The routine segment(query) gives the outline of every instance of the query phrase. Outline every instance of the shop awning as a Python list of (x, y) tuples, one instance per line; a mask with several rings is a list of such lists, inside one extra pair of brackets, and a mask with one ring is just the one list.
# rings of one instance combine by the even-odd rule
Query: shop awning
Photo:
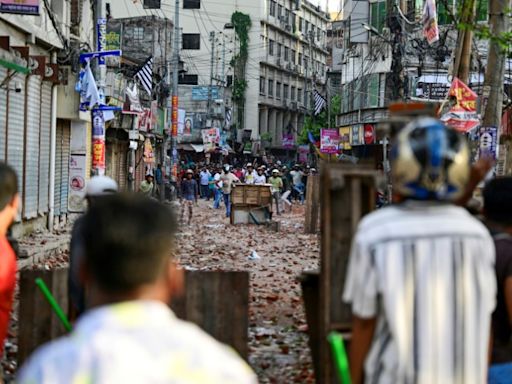
[(2, 66), (8, 69), (24, 74), (28, 74), (32, 71), (27, 67), (25, 67), (10, 61), (4, 59), (0, 59), (0, 66)]
[(204, 150), (204, 145), (202, 144), (190, 144), (194, 151), (198, 153), (205, 151)]

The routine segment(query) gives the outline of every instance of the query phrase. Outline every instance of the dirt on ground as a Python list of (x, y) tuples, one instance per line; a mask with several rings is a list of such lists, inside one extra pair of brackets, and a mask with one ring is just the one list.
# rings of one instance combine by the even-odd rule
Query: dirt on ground
[[(293, 205), (292, 210), (274, 218), (279, 224), (279, 231), (275, 231), (263, 225), (259, 226), (252, 224), (230, 225), (223, 206), (217, 210), (212, 208), (212, 201), (202, 201), (194, 209), (194, 216), (190, 225), (182, 225), (177, 237), (177, 259), (184, 268), (203, 270), (249, 271), (250, 275), (250, 326), (249, 330), (250, 350), (249, 362), (257, 374), (261, 383), (315, 383), (307, 333), (307, 328), (300, 284), (298, 278), (304, 270), (317, 270), (319, 266), (319, 245), (317, 235), (305, 235), (303, 229), (305, 206)], [(16, 359), (17, 351), (17, 315), (15, 309), (2, 363), (8, 378), (13, 378), (17, 369)], [(65, 267), (68, 262), (67, 251), (38, 261), (25, 267), (51, 269)], [(16, 292), (16, 310), (18, 297)]]
[(211, 208), (212, 204), (202, 201), (194, 209), (194, 216), (191, 225), (183, 225), (178, 237), (178, 259), (184, 267), (205, 270), (250, 271), (250, 364), (257, 373), (261, 383), (314, 383), (314, 378), (307, 333), (307, 328), (300, 284), (298, 278), (304, 270), (317, 270), (319, 266), (319, 247), (317, 235), (306, 235), (303, 228), (305, 207), (301, 205), (293, 205), (291, 213), (285, 213), (273, 219), (279, 223), (279, 231), (275, 232), (263, 225), (259, 226), (251, 224), (230, 225), (223, 207), (217, 210)]

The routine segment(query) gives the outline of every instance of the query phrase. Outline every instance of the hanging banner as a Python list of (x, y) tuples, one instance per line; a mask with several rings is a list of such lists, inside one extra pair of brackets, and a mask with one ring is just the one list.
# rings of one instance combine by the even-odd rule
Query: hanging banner
[(284, 133), (282, 139), (282, 148), (287, 150), (296, 148), (295, 147), (295, 142), (293, 133), (287, 133), (289, 134)]
[(364, 143), (368, 145), (374, 144), (375, 142), (375, 130), (373, 125), (371, 124), (364, 124), (363, 131), (364, 129)]
[(92, 168), (97, 170), (98, 175), (104, 175), (106, 163), (105, 165), (105, 138), (92, 138)]
[(151, 131), (154, 131), (158, 129), (157, 127), (158, 121), (158, 102), (155, 100), (154, 99), (151, 103), (151, 128), (150, 126)]
[(456, 99), (456, 106), (455, 104), (449, 112), (457, 112), (461, 111), (472, 112), (476, 112), (477, 94), (473, 91), (464, 83), (459, 79), (455, 77), (452, 82), (451, 87), (449, 91), (449, 97)]
[(341, 127), (339, 130), (339, 134), (340, 146), (339, 144), (340, 149), (345, 150), (349, 150), (351, 149), (350, 140), (350, 127), (346, 126), (348, 127)]
[(186, 114), (186, 110), (182, 109), (178, 109), (178, 136), (183, 136), (185, 123)]
[(172, 119), (171, 136), (173, 137), (177, 137), (178, 133), (178, 96), (172, 96)]
[(322, 153), (329, 154), (335, 154), (338, 152), (339, 142), (339, 131), (336, 129), (321, 129), (321, 140), (320, 149)]
[[(107, 39), (107, 19), (105, 18), (98, 18), (97, 21), (97, 50), (98, 52), (102, 52), (106, 50)], [(106, 65), (106, 61), (104, 56), (99, 56), (98, 59), (98, 65), (103, 66), (101, 65)]]
[(307, 163), (308, 161), (308, 156), (310, 152), (310, 149), (309, 145), (302, 145), (298, 147), (298, 159), (299, 163)]
[(151, 131), (151, 124), (152, 120), (151, 115), (151, 110), (148, 108), (143, 108), (142, 112), (139, 116), (138, 123), (138, 127), (139, 131), (147, 132)]
[(423, 34), (427, 41), (430, 45), (439, 40), (439, 31), (437, 19), (437, 14), (435, 0), (426, 0), (424, 4), (422, 20), (423, 24)]
[(153, 164), (155, 161), (154, 157), (154, 153), (151, 141), (149, 138), (146, 138), (144, 144), (144, 148), (143, 159), (144, 163), (149, 164)]
[(207, 152), (211, 152), (215, 151), (216, 148), (220, 141), (220, 132), (218, 128), (209, 128), (211, 129), (206, 129), (202, 130), (202, 136), (204, 147), (205, 154)]
[(84, 212), (86, 207), (85, 203), (86, 173), (87, 164), (86, 159), (87, 158), (85, 154), (81, 155), (70, 155), (69, 172), (69, 186), (68, 209), (71, 212)]
[(497, 127), (480, 127), (478, 131), (479, 135), (479, 143), (478, 158), (490, 158), (494, 160), (498, 159), (497, 158), (498, 138), (498, 131)]
[(39, 15), (39, 0), (0, 0), (0, 12), (5, 13), (10, 13), (30, 15)]

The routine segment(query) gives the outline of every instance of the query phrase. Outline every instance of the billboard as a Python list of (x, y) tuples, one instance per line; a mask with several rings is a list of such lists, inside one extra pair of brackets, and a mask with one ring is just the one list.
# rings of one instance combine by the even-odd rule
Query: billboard
[[(195, 101), (207, 101), (208, 99), (208, 86), (194, 86), (192, 89), (192, 100)], [(219, 98), (219, 88), (214, 86), (213, 86), (211, 90), (211, 96), (212, 100), (214, 100)]]
[(330, 154), (334, 154), (338, 153), (339, 141), (339, 133), (337, 129), (321, 129), (321, 136), (320, 149), (322, 153)]
[(0, 0), (0, 12), (7, 13), (12, 13), (30, 15), (39, 15), (39, 0)]

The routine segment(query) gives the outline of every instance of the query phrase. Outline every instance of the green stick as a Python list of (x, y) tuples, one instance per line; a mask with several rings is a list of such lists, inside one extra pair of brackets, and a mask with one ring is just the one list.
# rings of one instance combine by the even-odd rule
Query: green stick
[(37, 286), (38, 286), (55, 313), (66, 330), (71, 333), (72, 327), (67, 317), (62, 309), (59, 305), (54, 297), (51, 293), (44, 281), (40, 278), (36, 278), (35, 282)]
[(351, 384), (351, 380), (349, 368), (348, 360), (342, 336), (336, 332), (331, 332), (328, 336), (328, 340), (331, 346), (332, 351), (334, 356), (334, 360), (338, 374), (342, 384)]

